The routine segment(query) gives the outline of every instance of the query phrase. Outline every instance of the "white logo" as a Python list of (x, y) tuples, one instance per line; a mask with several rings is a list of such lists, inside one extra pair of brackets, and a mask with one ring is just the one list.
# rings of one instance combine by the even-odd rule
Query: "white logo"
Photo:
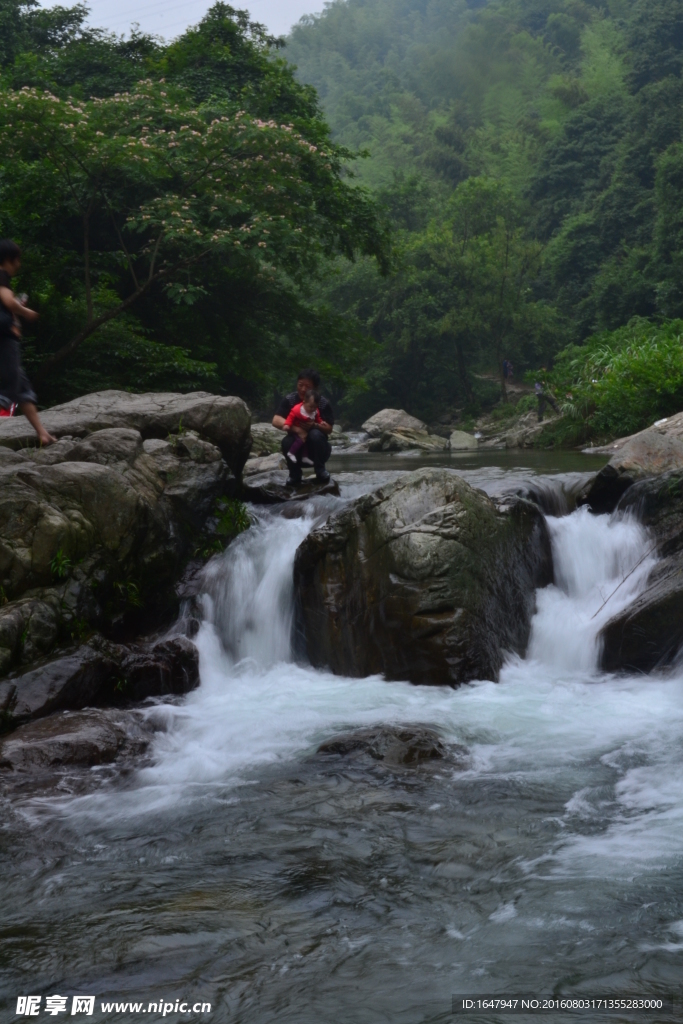
[(79, 1013), (84, 1013), (87, 1015), (92, 1015), (94, 1010), (95, 998), (94, 996), (74, 996), (72, 1003), (72, 1015)]
[(17, 1000), (16, 1014), (27, 1016), (38, 1016), (41, 1003), (41, 996), (20, 996)]
[(45, 1011), (53, 1016), (66, 1011), (67, 1001), (67, 997), (63, 997), (58, 995), (54, 995), (46, 997), (45, 1007)]

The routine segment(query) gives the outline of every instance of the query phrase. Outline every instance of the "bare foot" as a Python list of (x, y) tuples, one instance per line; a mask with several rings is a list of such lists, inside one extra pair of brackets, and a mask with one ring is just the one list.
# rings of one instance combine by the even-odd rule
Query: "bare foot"
[(47, 446), (53, 443), (56, 443), (58, 439), (47, 432), (44, 430), (38, 433), (39, 442), (41, 446)]

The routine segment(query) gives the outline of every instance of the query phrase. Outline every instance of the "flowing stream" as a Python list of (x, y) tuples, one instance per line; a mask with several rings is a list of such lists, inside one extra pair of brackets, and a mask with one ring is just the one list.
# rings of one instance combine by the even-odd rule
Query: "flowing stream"
[[(213, 1003), (212, 1022), (324, 1024), (450, 1021), (453, 993), (664, 994), (680, 990), (683, 964), (683, 671), (645, 677), (606, 676), (598, 671), (598, 629), (641, 590), (652, 566), (647, 533), (634, 521), (579, 511), (550, 518), (556, 584), (539, 592), (527, 657), (509, 657), (498, 684), (484, 681), (453, 690), (337, 677), (296, 662), (292, 653), (292, 565), (296, 548), (315, 522), (339, 503), (328, 497), (282, 514), (261, 509), (258, 522), (207, 567), (200, 633), (201, 687), (181, 701), (151, 704), (144, 713), (158, 728), (150, 758), (124, 773), (92, 770), (87, 787), (65, 774), (56, 793), (6, 792), (0, 834), (0, 963), (0, 1004), (12, 1019), (17, 994), (88, 992), (115, 1000), (200, 999)], [(375, 762), (316, 756), (317, 745), (338, 732), (376, 723), (420, 723), (437, 728), (445, 742), (467, 748), (466, 761), (392, 770)], [(348, 474), (342, 489), (346, 497), (370, 487), (363, 474)], [(495, 491), (506, 475), (473, 472), (473, 481)], [(557, 495), (576, 485), (575, 477), (538, 482)], [(109, 1014), (106, 1020), (155, 1020), (128, 1013)]]

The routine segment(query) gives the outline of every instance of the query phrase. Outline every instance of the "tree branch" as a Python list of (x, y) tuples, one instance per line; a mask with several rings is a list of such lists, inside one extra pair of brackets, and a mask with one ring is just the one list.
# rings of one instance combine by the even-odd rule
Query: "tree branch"
[[(210, 252), (210, 247), (195, 256), (180, 261), (170, 268), (163, 268), (154, 272), (154, 262), (152, 262), (147, 280), (133, 291), (129, 296), (115, 307), (88, 322), (70, 341), (45, 361), (39, 368), (34, 377), (35, 382), (40, 384), (51, 370), (73, 354), (85, 340), (106, 323), (114, 319), (127, 309), (150, 288), (153, 283), (173, 274), (182, 268), (197, 262)], [(157, 240), (153, 256), (153, 261), (157, 258), (159, 246), (163, 235), (163, 231)]]

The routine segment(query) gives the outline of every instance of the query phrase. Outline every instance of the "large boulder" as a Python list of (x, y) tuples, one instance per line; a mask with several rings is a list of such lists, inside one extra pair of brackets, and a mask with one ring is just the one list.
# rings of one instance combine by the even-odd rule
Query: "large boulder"
[(534, 504), (521, 500), (501, 512), (487, 495), (473, 488), (450, 470), (422, 469), (352, 502), (307, 537), (296, 554), (295, 579), (307, 652), (312, 664), (358, 678), (375, 673), (416, 683), (453, 686), (475, 678), (496, 679), (507, 651), (524, 652), (535, 606), (535, 589), (552, 581), (551, 551), (545, 520)]
[(650, 554), (657, 554), (659, 559), (649, 576), (646, 589), (623, 611), (608, 622), (601, 632), (602, 649), (601, 663), (604, 670), (648, 672), (672, 663), (683, 645), (683, 471), (678, 470), (637, 482), (625, 493), (618, 507), (619, 511), (637, 516), (654, 538)]
[[(133, 394), (114, 390), (108, 390), (87, 395), (50, 409), (41, 415), (47, 429), (58, 438), (66, 436), (82, 438), (104, 429), (121, 427), (136, 430), (144, 438), (165, 438), (170, 434), (185, 431), (194, 431), (217, 447), (233, 473), (238, 476), (248, 456), (251, 441), (249, 408), (242, 399), (199, 392), (186, 394), (166, 393)], [(0, 446), (16, 450), (37, 445), (37, 437), (27, 420), (21, 417), (0, 420)]]
[(474, 450), (478, 449), (479, 443), (477, 439), (473, 435), (461, 430), (454, 430), (450, 432), (449, 441), (450, 449), (454, 451), (461, 451)]
[(427, 433), (426, 424), (402, 410), (390, 409), (384, 409), (372, 416), (363, 424), (362, 429), (372, 437), (380, 437), (385, 433), (390, 433), (397, 430), (409, 430)]
[(252, 445), (251, 452), (251, 457), (262, 457), (277, 453), (281, 453), (281, 444), (285, 437), (284, 432), (267, 422), (251, 424)]
[(89, 766), (110, 763), (123, 754), (136, 754), (145, 750), (153, 735), (152, 731), (140, 717), (134, 713), (113, 709), (103, 710), (90, 709), (82, 711), (60, 713), (20, 727), (12, 735), (0, 740), (0, 771), (20, 772), (50, 769), (67, 766)]
[(589, 449), (591, 453), (611, 454), (610, 462), (599, 472), (580, 497), (579, 504), (588, 504), (595, 513), (612, 512), (622, 496), (635, 481), (683, 468), (683, 440), (678, 435), (655, 428), (651, 428), (598, 449)]
[(144, 438), (133, 428), (104, 428), (81, 439), (67, 437), (46, 449), (29, 448), (0, 461), (0, 675), (48, 655), (58, 643), (68, 643), (91, 627), (108, 628), (130, 616), (157, 621), (176, 607), (175, 583), (188, 557), (192, 556), (216, 510), (216, 502), (235, 482), (218, 448), (189, 430), (166, 439)]

